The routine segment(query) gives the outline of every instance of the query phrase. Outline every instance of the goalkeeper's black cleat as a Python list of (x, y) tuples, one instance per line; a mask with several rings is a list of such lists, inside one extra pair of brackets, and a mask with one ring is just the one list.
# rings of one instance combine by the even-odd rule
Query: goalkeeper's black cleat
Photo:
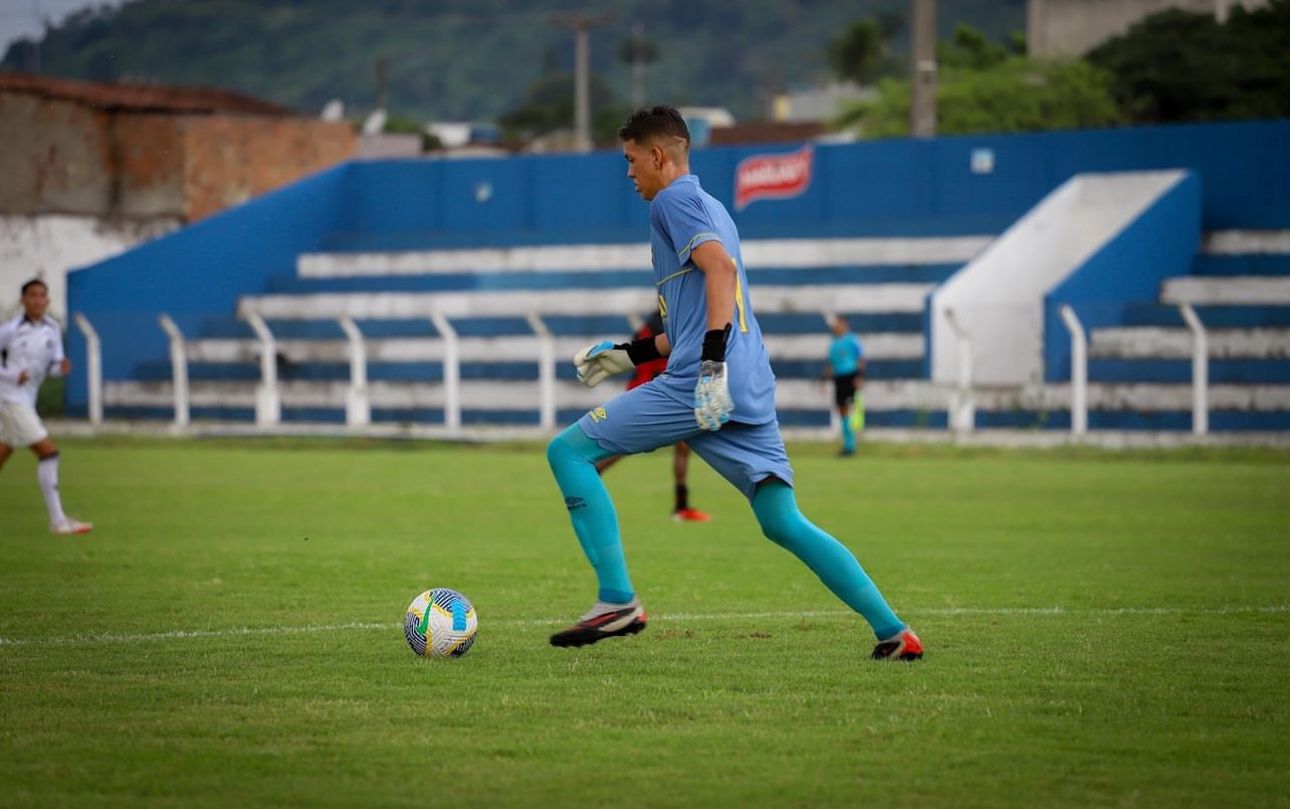
[(599, 612), (595, 608), (570, 628), (554, 634), (550, 637), (550, 644), (557, 647), (578, 647), (595, 643), (606, 638), (636, 634), (646, 628), (648, 616), (637, 601), (617, 609), (610, 608)]
[(910, 628), (906, 628), (893, 637), (879, 642), (874, 648), (871, 657), (875, 660), (912, 661), (921, 659), (923, 655), (923, 648), (917, 635)]

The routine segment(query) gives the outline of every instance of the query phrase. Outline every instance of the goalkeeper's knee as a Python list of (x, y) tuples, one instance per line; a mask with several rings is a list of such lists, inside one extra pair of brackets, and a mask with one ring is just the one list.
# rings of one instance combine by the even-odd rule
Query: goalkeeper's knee
[(578, 424), (574, 423), (553, 438), (547, 446), (547, 459), (552, 470), (558, 474), (560, 470), (582, 463), (592, 464), (612, 454), (603, 449), (592, 439), (586, 435)]

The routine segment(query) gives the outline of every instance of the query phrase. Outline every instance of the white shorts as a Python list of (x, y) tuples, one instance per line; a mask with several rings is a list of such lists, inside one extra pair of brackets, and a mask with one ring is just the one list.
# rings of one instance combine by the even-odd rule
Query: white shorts
[(26, 404), (0, 400), (0, 442), (14, 448), (29, 447), (47, 438), (49, 434), (34, 409)]

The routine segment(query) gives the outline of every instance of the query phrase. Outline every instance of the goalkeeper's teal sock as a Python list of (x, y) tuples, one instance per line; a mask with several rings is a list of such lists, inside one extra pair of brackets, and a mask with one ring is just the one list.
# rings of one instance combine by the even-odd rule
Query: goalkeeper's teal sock
[(851, 453), (855, 451), (856, 445), (856, 440), (855, 433), (850, 415), (849, 414), (841, 420), (841, 424), (843, 440), (843, 448), (845, 452)]
[(547, 457), (570, 514), (573, 527), (581, 545), (598, 578), (600, 601), (618, 604), (630, 603), (635, 595), (626, 567), (614, 505), (595, 466), (596, 462), (613, 454), (603, 449), (575, 423), (554, 438), (547, 447)]
[(852, 553), (837, 540), (808, 521), (798, 508), (792, 487), (778, 480), (771, 480), (758, 486), (752, 500), (753, 510), (766, 536), (801, 559), (837, 597), (866, 619), (879, 639), (883, 640), (897, 635), (906, 626), (895, 614)]

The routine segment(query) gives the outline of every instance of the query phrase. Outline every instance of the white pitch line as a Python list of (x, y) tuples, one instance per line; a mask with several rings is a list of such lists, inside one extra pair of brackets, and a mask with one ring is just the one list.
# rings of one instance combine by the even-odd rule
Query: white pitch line
[[(163, 632), (117, 634), (107, 633), (41, 638), (0, 638), (0, 646), (41, 645), (59, 646), (98, 643), (135, 643), (162, 640), (283, 635), (354, 630), (398, 630), (402, 623), (351, 622), (342, 624), (256, 627), (239, 627), (219, 629), (172, 630)], [(911, 616), (1004, 615), (1049, 616), (1074, 615), (1199, 615), (1278, 614), (1290, 613), (1290, 605), (1236, 606), (1214, 608), (1164, 607), (1087, 608), (1051, 607), (1009, 607), (987, 608), (962, 607), (907, 609), (902, 611)], [(652, 620), (671, 621), (748, 620), (773, 618), (788, 619), (849, 617), (855, 613), (843, 610), (821, 611), (718, 613), (683, 613), (655, 615)], [(507, 626), (560, 626), (568, 619), (500, 619), (487, 621), (486, 625)]]

